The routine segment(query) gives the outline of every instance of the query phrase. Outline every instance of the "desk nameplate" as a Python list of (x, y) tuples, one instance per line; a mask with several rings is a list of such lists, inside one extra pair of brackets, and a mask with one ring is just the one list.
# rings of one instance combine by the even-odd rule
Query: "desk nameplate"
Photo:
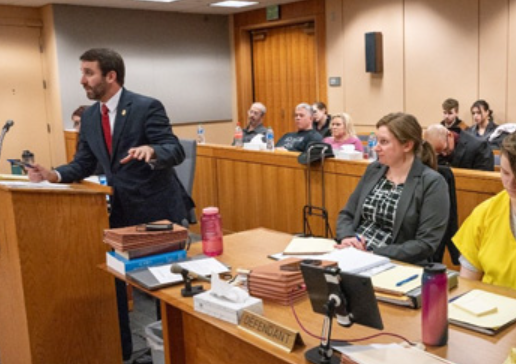
[(239, 328), (273, 344), (280, 347), (290, 353), (294, 349), (296, 345), (305, 345), (299, 332), (298, 332), (274, 322), (262, 316), (250, 311), (244, 310), (242, 317), (238, 326)]

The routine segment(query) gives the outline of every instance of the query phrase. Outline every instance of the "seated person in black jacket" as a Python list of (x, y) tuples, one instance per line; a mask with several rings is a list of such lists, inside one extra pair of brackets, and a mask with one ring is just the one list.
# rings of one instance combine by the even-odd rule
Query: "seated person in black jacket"
[(434, 148), (438, 157), (438, 163), (441, 165), (446, 165), (457, 168), (461, 168), (490, 171), (494, 171), (494, 157), (491, 149), (487, 141), (479, 139), (464, 131), (459, 134), (449, 130), (440, 124), (436, 124), (428, 127), (424, 137)]
[(442, 103), (443, 115), (443, 120), (439, 123), (444, 126), (448, 129), (457, 133), (459, 133), (463, 130), (466, 130), (468, 127), (468, 125), (458, 117), (459, 105), (458, 101), (454, 99), (448, 98)]
[(304, 152), (307, 146), (311, 142), (320, 142), (324, 138), (316, 131), (312, 128), (313, 120), (313, 109), (308, 103), (300, 103), (295, 110), (295, 121), (297, 132), (293, 132), (283, 135), (277, 143), (276, 148), (292, 151)]

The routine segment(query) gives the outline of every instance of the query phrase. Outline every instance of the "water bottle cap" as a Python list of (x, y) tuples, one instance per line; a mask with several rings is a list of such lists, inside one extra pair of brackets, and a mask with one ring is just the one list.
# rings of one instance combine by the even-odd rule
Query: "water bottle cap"
[(204, 215), (205, 214), (210, 215), (219, 213), (219, 209), (216, 207), (207, 207), (202, 210)]
[(425, 265), (424, 270), (425, 273), (430, 273), (434, 274), (447, 272), (446, 271), (446, 265), (439, 263), (432, 263)]

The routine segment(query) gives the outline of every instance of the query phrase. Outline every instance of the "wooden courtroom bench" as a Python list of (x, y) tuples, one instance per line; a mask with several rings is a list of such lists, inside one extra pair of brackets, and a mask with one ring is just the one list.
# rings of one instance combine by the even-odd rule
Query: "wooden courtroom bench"
[[(193, 194), (198, 216), (205, 206), (219, 206), (222, 215), (223, 225), (225, 232), (237, 232), (260, 227), (264, 227), (288, 233), (299, 233), (303, 231), (303, 208), (307, 203), (306, 166), (299, 164), (297, 160), (298, 153), (290, 152), (249, 151), (228, 146), (206, 144), (198, 145), (196, 171)], [(326, 202), (331, 227), (334, 233), (338, 213), (345, 204), (368, 165), (368, 161), (345, 161), (331, 158), (325, 162), (325, 180)], [(503, 189), (499, 173), (459, 169), (453, 169), (455, 176), (459, 224), (466, 218), (479, 203), (495, 195)], [(318, 207), (321, 203), (321, 178), (317, 164), (311, 175), (312, 203)], [(324, 231), (321, 219), (314, 219), (311, 224), (316, 233), (320, 234)], [(199, 225), (192, 229), (199, 231)]]

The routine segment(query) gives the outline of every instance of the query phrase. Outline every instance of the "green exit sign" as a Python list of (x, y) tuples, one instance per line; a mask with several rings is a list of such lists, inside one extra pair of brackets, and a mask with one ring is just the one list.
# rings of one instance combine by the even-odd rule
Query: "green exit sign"
[(272, 6), (268, 6), (266, 9), (266, 19), (267, 21), (276, 20), (280, 19), (280, 12), (279, 5), (274, 5)]

